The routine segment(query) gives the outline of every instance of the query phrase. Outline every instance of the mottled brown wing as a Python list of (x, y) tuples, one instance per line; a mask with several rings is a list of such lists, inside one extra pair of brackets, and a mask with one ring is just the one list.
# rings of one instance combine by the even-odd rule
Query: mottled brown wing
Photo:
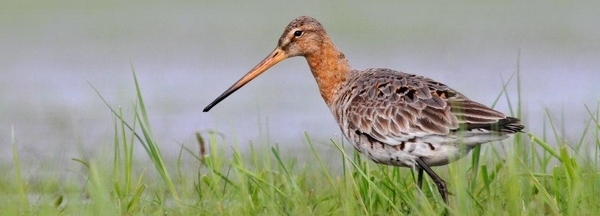
[(503, 114), (471, 100), (443, 84), (425, 77), (393, 71), (388, 69), (369, 69), (350, 81), (350, 96), (346, 104), (348, 126), (357, 133), (362, 133), (387, 144), (396, 145), (411, 138), (435, 134), (444, 135), (461, 128), (472, 129), (471, 125), (482, 126), (487, 126), (507, 117)]

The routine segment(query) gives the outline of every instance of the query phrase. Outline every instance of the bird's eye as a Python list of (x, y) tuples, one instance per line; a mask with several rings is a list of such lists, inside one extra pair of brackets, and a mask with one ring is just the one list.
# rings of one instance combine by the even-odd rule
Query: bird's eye
[(303, 35), (303, 31), (297, 30), (299, 31), (295, 31), (294, 34), (295, 37), (299, 37)]

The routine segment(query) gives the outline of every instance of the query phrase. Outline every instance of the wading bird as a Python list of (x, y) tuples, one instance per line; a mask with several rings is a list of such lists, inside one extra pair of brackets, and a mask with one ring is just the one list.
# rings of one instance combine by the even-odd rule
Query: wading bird
[(447, 191), (445, 183), (430, 167), (444, 165), (467, 155), (470, 150), (481, 144), (504, 139), (510, 134), (521, 132), (524, 127), (517, 118), (511, 117), (472, 100), (444, 84), (425, 77), (384, 68), (375, 68), (363, 70), (353, 70), (343, 54), (332, 42), (322, 25), (313, 17), (303, 16), (295, 19), (287, 26), (279, 39), (277, 47), (263, 60), (206, 107), (203, 111), (207, 112), (215, 105), (277, 63), (287, 58), (298, 56), (304, 56), (318, 85), (321, 95), (337, 121), (344, 135), (353, 145), (355, 149), (375, 162), (388, 165), (412, 168), (418, 170), (417, 185), (421, 188), (422, 184), (423, 170), (433, 179), (443, 200), (447, 204)]

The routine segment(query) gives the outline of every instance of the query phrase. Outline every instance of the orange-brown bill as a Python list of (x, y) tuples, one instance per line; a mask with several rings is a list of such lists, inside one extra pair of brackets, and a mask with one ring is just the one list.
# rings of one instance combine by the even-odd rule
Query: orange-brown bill
[(287, 57), (286, 53), (278, 47), (276, 49), (257, 65), (224, 92), (206, 107), (203, 110), (203, 112), (207, 112), (213, 107), (227, 97), (261, 74), (268, 69), (279, 62), (283, 60)]

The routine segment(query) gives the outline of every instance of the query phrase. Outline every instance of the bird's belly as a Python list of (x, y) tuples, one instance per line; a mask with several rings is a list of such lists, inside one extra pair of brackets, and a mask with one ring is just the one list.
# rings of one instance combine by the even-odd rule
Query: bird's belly
[(439, 166), (447, 164), (463, 157), (472, 149), (472, 146), (463, 146), (443, 144), (438, 144), (418, 142), (404, 142), (403, 144), (395, 145), (389, 145), (378, 142), (362, 142), (358, 141), (353, 143), (356, 150), (366, 156), (371, 160), (378, 163), (395, 166), (412, 167), (416, 165), (415, 161), (417, 157), (422, 159), (428, 166)]

